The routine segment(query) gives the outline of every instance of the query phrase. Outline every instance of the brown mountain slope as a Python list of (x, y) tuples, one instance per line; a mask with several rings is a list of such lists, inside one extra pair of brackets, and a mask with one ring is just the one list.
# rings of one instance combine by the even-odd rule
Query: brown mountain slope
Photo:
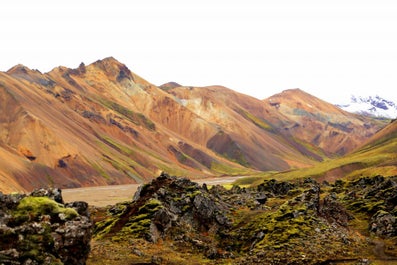
[[(177, 175), (197, 177), (252, 173), (258, 170), (283, 170), (311, 165), (323, 158), (322, 150), (306, 142), (300, 130), (285, 133), (284, 126), (294, 124), (293, 117), (270, 104), (222, 87), (193, 88), (171, 83), (157, 87), (132, 72), (124, 65), (113, 58), (108, 58), (86, 65), (82, 64), (76, 69), (58, 67), (44, 74), (19, 64), (5, 73), (0, 73), (0, 154), (4, 159), (0, 164), (0, 190), (5, 191), (34, 188), (49, 185), (70, 187), (143, 182), (164, 171)], [(353, 139), (356, 135), (354, 130), (350, 135)], [(331, 123), (338, 123), (330, 118)]]
[[(247, 172), (243, 167), (213, 154), (182, 136), (195, 134), (200, 135), (215, 134), (215, 126), (209, 125), (197, 116), (173, 100), (168, 94), (129, 71), (126, 67), (110, 57), (87, 66), (81, 65), (76, 70), (59, 67), (46, 74), (31, 70), (26, 67), (19, 65), (0, 75), (0, 97), (1, 101), (0, 126), (1, 131), (0, 146), (2, 153), (12, 152), (15, 156), (15, 160), (2, 164), (2, 168), (10, 168), (1, 172), (2, 178), (14, 180), (26, 189), (47, 185), (54, 185), (65, 187), (139, 182), (152, 177), (164, 170), (179, 175), (190, 173), (199, 176), (224, 174), (226, 169)], [(168, 115), (175, 110), (177, 115)], [(147, 116), (154, 116), (153, 121)], [(12, 170), (14, 167), (23, 170)], [(189, 156), (196, 156), (195, 160)], [(8, 167), (7, 163), (14, 165)]]
[[(344, 156), (322, 162), (315, 165), (313, 167), (273, 173), (262, 173), (264, 179), (270, 179), (274, 178), (280, 180), (289, 180), (308, 177), (317, 179), (319, 182), (325, 181), (332, 182), (338, 179), (351, 180), (363, 177), (380, 176), (397, 176), (397, 121), (395, 120), (379, 131), (362, 145), (352, 152)], [(262, 179), (258, 178), (256, 183), (260, 184)]]
[(317, 98), (299, 89), (291, 89), (275, 95), (264, 100), (266, 107), (269, 111), (273, 110), (272, 114), (269, 118), (274, 125), (287, 133), (321, 148), (329, 154), (343, 155), (353, 150), (386, 124), (382, 121), (378, 121), (346, 112), (331, 104)]
[(218, 126), (218, 132), (205, 140), (208, 148), (223, 156), (228, 157), (238, 162), (243, 165), (247, 165), (262, 170), (285, 170), (291, 167), (299, 166), (300, 167), (310, 165), (317, 159), (321, 159), (319, 156), (307, 150), (304, 146), (289, 140), (275, 133), (274, 129), (265, 119), (265, 111), (263, 102), (250, 96), (244, 95), (223, 87), (215, 86), (211, 87), (178, 87), (166, 90), (171, 94), (175, 96), (175, 99), (192, 111), (207, 121)]

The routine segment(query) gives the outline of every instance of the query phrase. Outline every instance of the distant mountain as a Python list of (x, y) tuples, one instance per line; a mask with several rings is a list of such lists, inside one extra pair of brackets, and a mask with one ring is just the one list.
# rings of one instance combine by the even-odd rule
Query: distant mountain
[[(313, 96), (299, 89), (289, 89), (265, 99), (264, 101), (268, 107), (274, 111), (268, 114), (270, 120), (279, 128), (281, 133), (309, 143), (314, 147), (319, 147), (329, 155), (345, 155), (353, 150), (369, 137), (375, 133), (378, 126), (374, 120), (370, 119), (347, 112), (331, 104)], [(278, 116), (271, 116), (276, 114)]]
[(387, 100), (378, 96), (361, 97), (351, 96), (351, 102), (347, 104), (342, 104), (337, 106), (348, 112), (377, 117), (389, 118), (393, 119), (397, 117), (397, 107), (396, 103)]
[(363, 176), (397, 176), (397, 157), (396, 153), (397, 139), (397, 120), (392, 120), (387, 126), (383, 128), (363, 143), (352, 152), (344, 156), (322, 162), (317, 164), (310, 168), (303, 168), (295, 170), (274, 173), (270, 177), (278, 179), (293, 179), (309, 177), (315, 178), (319, 181), (334, 181), (341, 178), (348, 179), (352, 179), (359, 178)]
[(0, 191), (30, 190), (42, 186), (73, 187), (145, 182), (164, 171), (172, 175), (198, 177), (253, 174), (259, 171), (277, 171), (311, 166), (329, 157), (346, 154), (386, 125), (382, 121), (349, 113), (299, 90), (289, 90), (262, 101), (220, 86), (200, 87), (182, 86), (174, 81), (157, 87), (129, 70), (127, 66), (112, 58), (107, 58), (88, 65), (82, 64), (76, 68), (57, 67), (46, 74), (19, 64), (6, 72), (0, 72)]

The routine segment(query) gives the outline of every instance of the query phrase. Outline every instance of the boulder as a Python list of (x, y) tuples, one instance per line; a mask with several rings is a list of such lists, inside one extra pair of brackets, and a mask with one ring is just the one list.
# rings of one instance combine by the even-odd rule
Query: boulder
[(79, 265), (84, 264), (88, 256), (90, 250), (91, 230), (92, 224), (89, 217), (88, 206), (86, 202), (77, 202), (64, 205), (60, 189), (41, 189), (33, 191), (30, 195), (8, 195), (0, 194), (0, 264), (62, 264)]
[(372, 216), (372, 217), (370, 221), (369, 231), (383, 238), (388, 238), (392, 237), (397, 236), (397, 220), (395, 216), (388, 212), (381, 210), (380, 210)]

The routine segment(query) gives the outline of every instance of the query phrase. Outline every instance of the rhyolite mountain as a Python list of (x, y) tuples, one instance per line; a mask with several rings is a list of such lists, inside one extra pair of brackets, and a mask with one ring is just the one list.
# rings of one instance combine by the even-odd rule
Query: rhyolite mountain
[(363, 176), (373, 177), (378, 176), (392, 177), (397, 175), (397, 120), (392, 120), (387, 126), (383, 128), (363, 143), (353, 151), (343, 156), (321, 162), (309, 168), (303, 168), (281, 172), (263, 172), (259, 178), (252, 180), (259, 184), (262, 179), (274, 178), (280, 180), (291, 180), (309, 177), (314, 178), (320, 182), (324, 181), (333, 182), (342, 178), (349, 180), (359, 178)]
[[(319, 147), (330, 155), (336, 154), (340, 155), (344, 155), (350, 152), (359, 146), (367, 139), (375, 133), (379, 127), (374, 126), (375, 121), (358, 115), (353, 115), (327, 102), (325, 102), (299, 89), (290, 89), (263, 100), (274, 109), (278, 116), (269, 115), (273, 123), (279, 128), (284, 129), (284, 133)], [(380, 120), (380, 124), (383, 124)]]
[(19, 64), (6, 72), (0, 72), (0, 190), (4, 192), (29, 190), (43, 186), (72, 187), (144, 182), (165, 171), (171, 174), (198, 177), (253, 173), (258, 171), (281, 170), (311, 166), (326, 158), (347, 153), (351, 151), (385, 125), (382, 121), (346, 112), (300, 90), (289, 90), (262, 101), (220, 86), (202, 87), (186, 87), (173, 82), (158, 87), (130, 71), (127, 66), (110, 57), (88, 65), (82, 64), (74, 69), (59, 66), (46, 74)]

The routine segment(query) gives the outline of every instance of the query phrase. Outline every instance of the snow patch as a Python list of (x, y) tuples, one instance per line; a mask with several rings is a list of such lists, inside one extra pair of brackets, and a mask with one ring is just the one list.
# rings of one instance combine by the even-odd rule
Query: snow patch
[(390, 101), (384, 99), (379, 96), (360, 97), (352, 96), (350, 103), (346, 104), (336, 105), (342, 109), (349, 112), (378, 117), (381, 117), (393, 119), (397, 117), (397, 106), (394, 102)]

